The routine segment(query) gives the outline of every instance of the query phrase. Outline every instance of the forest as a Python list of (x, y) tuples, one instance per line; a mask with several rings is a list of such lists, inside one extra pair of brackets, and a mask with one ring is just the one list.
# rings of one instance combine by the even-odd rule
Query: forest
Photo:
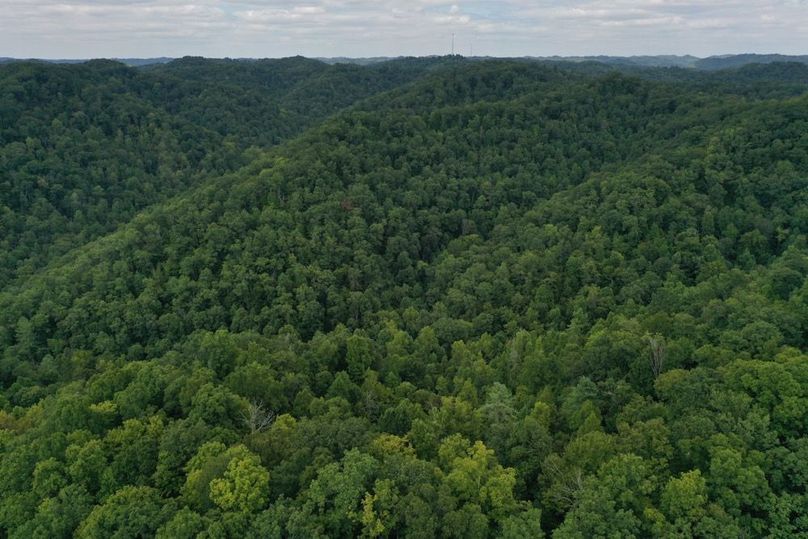
[(137, 68), (104, 59), (69, 65), (19, 61), (0, 65), (0, 538), (432, 538), (808, 537), (808, 66), (795, 63), (753, 64), (719, 70), (451, 57), (397, 59), (365, 65), (329, 64), (301, 57), (258, 61), (187, 58)]

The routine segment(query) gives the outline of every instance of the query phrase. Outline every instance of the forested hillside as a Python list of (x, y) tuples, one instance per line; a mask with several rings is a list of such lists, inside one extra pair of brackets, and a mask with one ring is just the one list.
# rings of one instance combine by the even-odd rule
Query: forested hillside
[[(0, 536), (27, 537), (798, 537), (808, 534), (808, 244), (808, 85), (801, 66), (756, 66), (694, 77), (679, 71), (520, 61), (404, 60), (367, 66), (325, 65), (301, 58), (267, 63), (188, 60), (136, 70), (100, 62), (77, 67), (5, 66), (5, 77), (40, 69), (61, 81), (54, 89), (37, 77), (17, 85), (68, 101), (18, 96), (3, 108), (3, 156), (18, 148), (29, 166), (54, 171), (44, 187), (4, 156), (3, 222), (16, 262), (1, 266), (6, 285), (0, 293)], [(99, 116), (61, 146), (40, 141), (72, 123), (79, 112), (59, 112), (80, 97), (83, 108), (96, 103)], [(106, 166), (131, 167), (142, 181), (79, 180)], [(77, 227), (69, 237), (48, 217), (53, 199), (76, 204), (65, 219)], [(132, 196), (124, 209), (71, 195), (88, 185), (101, 191), (98, 201)], [(174, 159), (172, 166), (152, 163), (155, 144)], [(122, 125), (137, 125), (137, 135), (117, 135)]]
[(750, 64), (762, 64), (786, 62), (796, 62), (808, 64), (808, 55), (796, 55), (766, 54), (740, 54), (734, 55), (716, 56), (700, 59), (695, 62), (694, 66), (700, 69), (717, 70), (743, 66)]
[(253, 146), (266, 148), (287, 139), (354, 102), (412, 80), (437, 61), (414, 63), (404, 60), (367, 70), (352, 66), (332, 66), (302, 58), (248, 62), (187, 58), (137, 71), (116, 62), (99, 60), (73, 66), (24, 62), (0, 66), (0, 289), (18, 275), (26, 276), (68, 250), (111, 231), (132, 218), (139, 211), (212, 177), (240, 168), (252, 158), (242, 152)]

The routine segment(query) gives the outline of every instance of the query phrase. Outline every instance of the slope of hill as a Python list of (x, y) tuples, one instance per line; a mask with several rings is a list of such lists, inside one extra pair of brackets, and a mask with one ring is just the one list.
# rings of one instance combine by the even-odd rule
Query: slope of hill
[[(110, 60), (118, 62), (131, 67), (140, 67), (155, 64), (159, 64), (171, 62), (174, 58), (164, 57), (157, 57), (155, 58), (110, 58)], [(90, 59), (50, 59), (22, 58), (0, 57), (0, 64), (14, 62), (37, 62), (59, 64), (79, 64), (88, 62)]]
[(217, 61), (188, 58), (138, 71), (108, 60), (68, 66), (37, 63), (13, 63), (0, 68), (0, 242), (0, 289), (18, 275), (27, 275), (59, 255), (128, 221), (140, 210), (177, 193), (208, 176), (234, 170), (246, 162), (241, 153), (250, 146), (271, 147), (354, 102), (409, 81), (430, 65), (429, 61), (403, 69), (368, 69), (330, 66), (301, 58), (256, 62)]
[(745, 65), (758, 63), (762, 64), (773, 63), (797, 63), (808, 64), (808, 55), (756, 54), (740, 54), (736, 55), (714, 56), (697, 60), (693, 66), (699, 69), (712, 70), (716, 70), (741, 67)]
[[(586, 537), (797, 536), (808, 532), (806, 491), (808, 332), (808, 96), (783, 97), (753, 76), (733, 78), (732, 91), (687, 80), (677, 83), (521, 61), (445, 62), (404, 77), (413, 61), (368, 67), (334, 66), (334, 80), (352, 84), (369, 68), (401, 81), (274, 148), (252, 152), (250, 163), (153, 205), (112, 233), (83, 245), (0, 292), (0, 445), (0, 529), (10, 537), (205, 536), (240, 537)], [(307, 75), (288, 95), (318, 95), (331, 84)], [(180, 62), (195, 75), (159, 74), (167, 80), (215, 79)], [(233, 63), (231, 77), (250, 77)]]
[(674, 67), (689, 68), (693, 67), (700, 59), (696, 57), (688, 55), (676, 56), (678, 55), (656, 55), (634, 56), (616, 56), (600, 55), (598, 56), (561, 56), (541, 57), (540, 59), (544, 60), (566, 62), (594, 62), (612, 65), (619, 65), (643, 67)]

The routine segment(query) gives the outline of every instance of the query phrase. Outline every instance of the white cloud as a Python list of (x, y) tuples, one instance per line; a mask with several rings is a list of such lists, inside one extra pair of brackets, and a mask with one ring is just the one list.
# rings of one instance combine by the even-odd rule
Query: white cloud
[(279, 56), (297, 54), (313, 56), (357, 55), (446, 54), (454, 32), (458, 51), (467, 52), (472, 43), (476, 54), (499, 55), (651, 54), (672, 53), (705, 55), (747, 51), (797, 53), (808, 52), (802, 35), (808, 25), (808, 4), (803, 0), (574, 0), (563, 2), (516, 0), (406, 0), (312, 0), (304, 2), (273, 0), (3, 0), (0, 21), (0, 56), (52, 57), (146, 56), (195, 54), (209, 56)]

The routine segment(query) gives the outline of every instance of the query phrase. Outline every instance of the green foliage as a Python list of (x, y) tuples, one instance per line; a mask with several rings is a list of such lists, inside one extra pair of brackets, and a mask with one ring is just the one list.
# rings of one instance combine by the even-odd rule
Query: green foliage
[(419, 76), (428, 64), (396, 69), (386, 65), (364, 70), (353, 66), (328, 66), (317, 61), (298, 58), (241, 62), (187, 58), (139, 70), (112, 61), (95, 61), (74, 65), (17, 62), (0, 66), (0, 264), (0, 289), (13, 281), (15, 276), (26, 277), (70, 249), (111, 232), (148, 206), (165, 200), (210, 177), (239, 168), (250, 158), (244, 151), (253, 146), (270, 147), (294, 136), (307, 127), (361, 99), (405, 83)]
[(156, 530), (174, 511), (171, 503), (165, 503), (155, 490), (148, 487), (137, 487), (127, 486), (114, 493), (101, 504), (95, 507), (83, 522), (77, 531), (76, 536), (83, 538), (120, 538), (152, 536)]
[(247, 513), (254, 512), (263, 507), (266, 501), (269, 479), (269, 473), (261, 466), (259, 458), (253, 454), (242, 457), (236, 457), (231, 459), (222, 477), (213, 479), (210, 483), (210, 496), (212, 501), (223, 510)]
[(294, 59), (246, 61), (189, 59), (135, 70), (110, 61), (64, 66), (19, 63), (0, 67), (0, 353), (0, 537), (32, 537), (799, 537), (807, 534), (808, 284), (808, 102), (801, 73), (765, 66), (717, 73), (605, 66), (450, 58), (397, 60), (364, 67)]

